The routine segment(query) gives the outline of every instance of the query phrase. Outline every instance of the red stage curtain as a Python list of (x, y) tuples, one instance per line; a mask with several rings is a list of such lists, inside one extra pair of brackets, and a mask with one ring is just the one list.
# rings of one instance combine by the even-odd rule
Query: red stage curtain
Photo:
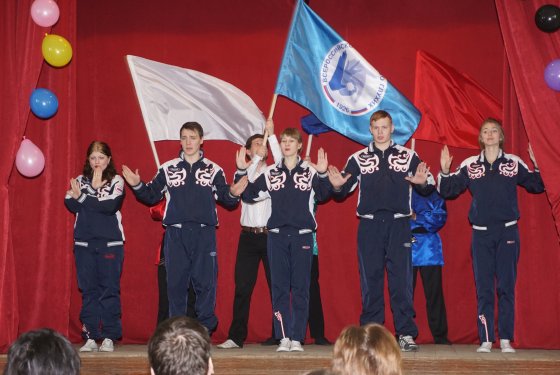
[[(3, 34), (8, 57), (2, 59), (3, 72), (19, 72), (2, 75), (2, 130), (12, 156), (23, 132), (43, 150), (48, 161), (44, 173), (36, 179), (24, 179), (11, 169), (13, 161), (0, 160), (0, 205), (9, 194), (9, 206), (2, 207), (0, 254), (0, 345), (4, 349), (17, 334), (39, 326), (52, 326), (78, 341), (80, 330), (78, 316), (81, 300), (73, 270), (72, 239), (72, 215), (64, 209), (63, 198), (70, 177), (79, 174), (87, 145), (95, 138), (110, 143), (116, 164), (139, 168), (142, 178), (149, 181), (156, 169), (124, 56), (132, 54), (205, 72), (230, 82), (250, 95), (264, 112), (269, 108), (292, 11), (293, 0), (246, 0), (242, 5), (229, 1), (208, 2), (132, 0), (58, 1), (62, 16), (52, 32), (65, 36), (74, 47), (74, 59), (68, 68), (54, 69), (44, 65), (39, 84), (55, 91), (61, 103), (58, 114), (50, 121), (26, 120), (28, 94), (37, 83), (41, 61), (40, 44), (44, 31), (29, 22), (30, 1), (9, 0), (2, 2)], [(412, 2), (376, 2), (357, 0), (347, 7), (335, 2), (311, 1), (311, 6), (404, 94), (412, 98), (414, 86), (414, 60), (417, 49), (427, 51), (484, 85), (497, 100), (502, 100), (503, 43), (494, 3), (477, 0)], [(560, 348), (557, 336), (559, 316), (552, 299), (558, 298), (557, 280), (553, 280), (560, 252), (552, 219), (541, 206), (546, 197), (520, 193), (522, 246), (518, 287), (516, 341), (524, 347)], [(356, 248), (357, 220), (355, 216), (357, 193), (342, 203), (329, 202), (318, 209), (321, 284), (328, 338), (334, 339), (345, 325), (357, 323), (361, 307)], [(136, 202), (129, 188), (122, 210), (126, 239), (122, 289), (124, 343), (145, 343), (155, 328), (157, 304), (156, 268), (153, 261), (161, 236), (161, 225), (151, 219), (148, 208)], [(445, 247), (444, 290), (447, 301), (451, 341), (466, 343), (476, 343), (476, 302), (470, 257), (470, 232), (466, 216), (471, 198), (467, 194), (449, 203), (450, 217), (442, 232)], [(219, 267), (217, 313), (220, 324), (212, 340), (224, 340), (231, 321), (234, 265), (239, 231), (239, 212), (219, 208), (218, 251)], [(260, 341), (270, 335), (271, 309), (262, 271), (252, 300), (248, 342)], [(342, 168), (349, 155), (362, 147), (332, 132), (315, 138), (313, 156), (319, 146), (326, 148), (331, 163)], [(203, 145), (207, 156), (222, 166), (231, 180), (237, 146), (223, 141), (208, 141)], [(300, 117), (308, 111), (280, 97), (274, 116), (278, 133), (287, 126), (297, 126)], [(420, 289), (415, 299), (420, 344), (431, 341)], [(417, 150), (436, 172), (439, 164), (439, 146), (419, 140)], [(178, 142), (162, 142), (157, 146), (162, 161), (177, 156)], [(524, 149), (524, 131), (516, 125), (506, 133)], [(22, 73), (31, 60), (38, 64), (32, 76)], [(392, 315), (386, 303), (386, 325), (392, 329)], [(473, 153), (456, 149), (456, 161)], [(39, 60), (16, 57), (32, 54)], [(18, 109), (14, 109), (13, 98), (18, 98)], [(24, 23), (30, 31), (15, 26)], [(542, 148), (536, 153), (540, 161)], [(399, 17), (378, 17), (382, 14)]]
[(542, 0), (518, 1), (496, 0), (496, 5), (508, 60), (523, 120), (528, 138), (532, 145), (547, 189), (547, 194), (552, 207), (552, 211), (555, 218), (557, 231), (560, 235), (560, 171), (558, 164), (560, 153), (558, 146), (560, 142), (559, 122), (560, 114), (560, 94), (547, 86), (544, 80), (544, 69), (552, 60), (560, 58), (560, 31), (549, 33), (542, 32), (535, 26), (534, 17), (538, 8), (549, 2)]
[(2, 2), (0, 7), (2, 30), (0, 37), (3, 52), (0, 61), (0, 88), (1, 96), (0, 105), (2, 137), (2, 158), (0, 158), (0, 352), (4, 351), (9, 343), (17, 337), (20, 316), (18, 306), (17, 280), (14, 253), (12, 228), (14, 224), (10, 213), (12, 204), (8, 198), (13, 187), (9, 183), (11, 174), (16, 173), (14, 165), (15, 157), (26, 128), (29, 112), (29, 95), (37, 82), (43, 60), (41, 54), (41, 42), (42, 36), (29, 15), (29, 11), (32, 1), (28, 0), (19, 1), (9, 0)]
[[(0, 62), (2, 69), (2, 97), (0, 112), (2, 116), (3, 156), (0, 160), (1, 185), (0, 202), (2, 206), (0, 261), (0, 349), (5, 350), (8, 344), (22, 332), (47, 325), (68, 335), (68, 311), (73, 257), (68, 242), (72, 232), (72, 222), (66, 214), (62, 201), (68, 185), (70, 163), (74, 174), (74, 160), (68, 155), (75, 155), (73, 128), (75, 124), (76, 103), (75, 84), (75, 60), (67, 67), (57, 69), (49, 66), (44, 62), (41, 50), (42, 41), (46, 32), (63, 35), (75, 47), (75, 1), (59, 0), (60, 20), (52, 29), (37, 26), (30, 17), (31, 1), (6, 0), (2, 2), (2, 42), (4, 55)], [(46, 157), (45, 169), (40, 176), (31, 179), (20, 176), (13, 163), (23, 135), (37, 145)], [(59, 102), (59, 112), (50, 120), (40, 120), (30, 113), (29, 96), (36, 87), (46, 87), (57, 95)]]

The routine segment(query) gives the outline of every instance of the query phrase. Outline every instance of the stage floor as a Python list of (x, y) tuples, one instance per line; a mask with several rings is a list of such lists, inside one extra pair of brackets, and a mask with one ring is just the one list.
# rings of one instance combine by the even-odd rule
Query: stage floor
[[(519, 374), (527, 375), (560, 374), (560, 350), (519, 350), (514, 354), (502, 354), (498, 348), (487, 354), (477, 353), (475, 345), (454, 345), (450, 346), (434, 345), (422, 345), (417, 353), (403, 353), (405, 371), (406, 375), (451, 374), (490, 374), (494, 375)], [(277, 353), (273, 347), (250, 344), (241, 349), (220, 350), (214, 346), (212, 354), (216, 375), (244, 374), (249, 375), (264, 374), (268, 375), (293, 374), (301, 374), (309, 370), (329, 366), (333, 347), (306, 345), (304, 353)], [(149, 375), (149, 368), (147, 358), (147, 349), (145, 345), (119, 345), (114, 353), (82, 353), (82, 374)], [(6, 359), (4, 354), (0, 359), (0, 370), (4, 366)]]

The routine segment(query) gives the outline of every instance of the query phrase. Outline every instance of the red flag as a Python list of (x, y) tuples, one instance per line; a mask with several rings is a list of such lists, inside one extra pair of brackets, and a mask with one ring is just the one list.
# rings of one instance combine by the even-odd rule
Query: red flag
[(423, 51), (418, 51), (416, 61), (415, 100), (415, 106), (422, 112), (422, 118), (413, 138), (441, 143), (456, 147), (479, 149), (478, 140), (479, 129), (483, 120), (489, 117), (499, 119), (502, 115), (502, 105), (486, 90), (472, 79), (434, 57)]

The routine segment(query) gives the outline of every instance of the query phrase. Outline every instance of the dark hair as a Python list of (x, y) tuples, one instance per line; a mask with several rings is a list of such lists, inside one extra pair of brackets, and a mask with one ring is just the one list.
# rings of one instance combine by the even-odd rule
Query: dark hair
[(387, 111), (383, 110), (378, 110), (371, 115), (370, 120), (370, 124), (375, 121), (379, 120), (383, 118), (389, 118), (392, 124), (392, 118), (390, 114)]
[(89, 146), (86, 153), (86, 158), (82, 173), (84, 177), (91, 179), (93, 178), (93, 170), (90, 165), (89, 158), (92, 153), (97, 151), (105, 155), (110, 158), (107, 168), (103, 171), (102, 176), (102, 180), (105, 180), (109, 182), (118, 174), (115, 167), (113, 161), (111, 150), (107, 143), (100, 141), (93, 141)]
[(247, 139), (245, 146), (246, 149), (250, 149), (251, 145), (252, 147), (252, 142), (256, 139), (264, 139), (264, 135), (262, 134), (255, 134), (253, 135)]
[(179, 316), (168, 319), (160, 324), (151, 338), (148, 344), (148, 356), (150, 365), (156, 375), (170, 375), (181, 374), (204, 375), (208, 374), (210, 356), (211, 344), (209, 335), (206, 329), (199, 323), (195, 320), (184, 316)]
[(27, 332), (23, 334), (10, 346), (7, 357), (7, 363), (4, 371), (4, 375), (72, 375), (80, 373), (80, 359), (76, 350), (72, 345), (65, 337), (51, 329), (46, 328)]
[(204, 134), (202, 126), (197, 122), (186, 122), (181, 127), (179, 135), (180, 135), (183, 130), (189, 130), (194, 131), (201, 137), (199, 138), (203, 138), (203, 134)]
[(478, 140), (479, 146), (481, 150), (484, 150), (485, 148), (484, 144), (482, 140), (482, 128), (483, 128), (485, 124), (489, 123), (493, 124), (497, 126), (500, 138), (499, 139), (499, 145), (500, 149), (503, 149), (503, 146), (505, 138), (503, 128), (499, 120), (489, 117), (484, 120), (481, 125), (479, 132)]

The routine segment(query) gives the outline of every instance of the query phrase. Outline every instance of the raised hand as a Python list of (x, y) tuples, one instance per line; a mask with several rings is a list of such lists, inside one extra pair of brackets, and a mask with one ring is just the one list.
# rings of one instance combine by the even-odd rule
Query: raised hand
[(97, 190), (98, 189), (105, 185), (107, 182), (106, 180), (102, 180), (102, 171), (100, 168), (96, 168), (93, 172), (92, 185), (93, 188)]
[(421, 162), (418, 166), (415, 174), (411, 177), (405, 177), (406, 180), (414, 184), (422, 185), (426, 183), (428, 177), (429, 169), (429, 168), (425, 162)]
[(324, 173), (327, 171), (328, 167), (328, 161), (327, 154), (322, 147), (318, 151), (318, 153), (317, 164), (312, 163), (309, 159), (308, 163), (319, 173)]
[(268, 136), (273, 135), (274, 133), (274, 123), (272, 118), (270, 118), (266, 120), (265, 126), (265, 130)]
[(536, 170), (538, 167), (533, 151), (530, 143), (529, 142), (528, 149), (529, 156)]
[(330, 167), (329, 165), (327, 172), (329, 180), (335, 190), (339, 190), (348, 180), (351, 176), (351, 174), (347, 174), (343, 177), (341, 173), (336, 167), (331, 165)]
[(67, 194), (71, 196), (72, 198), (77, 199), (78, 199), (81, 194), (81, 192), (79, 184), (77, 180), (72, 178), (71, 180), (70, 178), (70, 190), (67, 191)]
[(141, 181), (141, 179), (137, 168), (134, 173), (130, 168), (123, 164), (122, 169), (123, 177), (124, 177), (126, 181), (130, 186), (134, 186), (138, 185)]
[(453, 159), (453, 156), (451, 156), (448, 148), (445, 144), (441, 151), (440, 160), (440, 164), (441, 170), (444, 174), (448, 174), (450, 171), (451, 164)]
[(230, 186), (230, 193), (232, 196), (239, 197), (243, 192), (246, 188), (248, 184), (248, 178), (247, 176), (243, 176), (239, 181), (235, 183)]
[(250, 163), (248, 162), (247, 161), (246, 157), (247, 153), (247, 149), (245, 147), (241, 147), (237, 152), (236, 150), (236, 164), (237, 168), (241, 170), (245, 170), (249, 167)]

